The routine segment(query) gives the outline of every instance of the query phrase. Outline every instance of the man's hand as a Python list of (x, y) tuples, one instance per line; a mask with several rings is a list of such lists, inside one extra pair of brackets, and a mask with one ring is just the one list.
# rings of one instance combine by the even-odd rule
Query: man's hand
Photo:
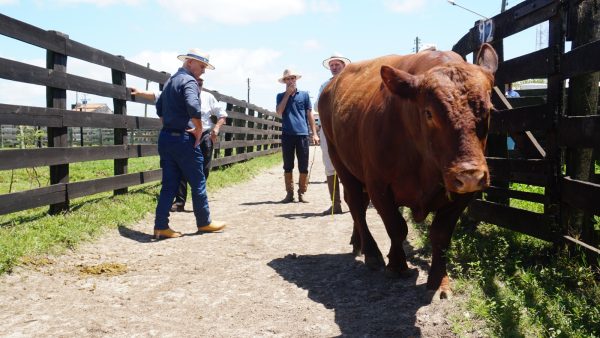
[(198, 128), (194, 128), (192, 129), (186, 129), (186, 132), (188, 132), (194, 135), (195, 139), (195, 141), (194, 148), (198, 147), (198, 146), (201, 142), (202, 130)]
[(219, 134), (219, 130), (216, 126), (211, 132), (210, 138), (213, 143), (216, 142), (218, 134)]
[(320, 139), (318, 135), (316, 134), (312, 134), (312, 140), (315, 145), (319, 145), (320, 141)]
[(294, 95), (297, 89), (296, 85), (295, 84), (291, 84), (287, 87), (286, 91), (287, 95), (291, 96)]

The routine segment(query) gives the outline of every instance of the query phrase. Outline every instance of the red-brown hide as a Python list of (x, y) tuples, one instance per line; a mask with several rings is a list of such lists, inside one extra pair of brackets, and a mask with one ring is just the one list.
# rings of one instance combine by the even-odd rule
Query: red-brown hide
[(433, 254), (428, 288), (448, 288), (444, 255), (458, 217), (466, 206), (473, 192), (480, 191), (489, 185), (489, 173), (484, 155), (491, 105), (490, 96), (498, 61), (496, 53), (490, 45), (484, 44), (478, 55), (478, 65), (469, 64), (454, 52), (427, 51), (405, 56), (392, 55), (350, 64), (328, 84), (320, 96), (318, 109), (332, 161), (345, 188), (346, 196), (355, 224), (354, 243), (364, 252), (366, 263), (374, 269), (384, 263), (381, 254), (370, 234), (364, 219), (367, 201), (369, 197), (383, 219), (392, 241), (387, 271), (402, 274), (407, 268), (402, 243), (406, 237), (406, 223), (398, 211), (398, 206), (409, 206), (417, 222), (423, 220), (429, 212), (436, 211), (431, 231)]

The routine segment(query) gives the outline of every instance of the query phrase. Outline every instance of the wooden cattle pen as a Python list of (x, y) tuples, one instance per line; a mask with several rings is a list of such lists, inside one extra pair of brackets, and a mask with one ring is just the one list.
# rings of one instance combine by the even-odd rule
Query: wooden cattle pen
[[(127, 103), (135, 100), (126, 84), (127, 76), (133, 76), (163, 85), (169, 77), (168, 73), (160, 72), (72, 40), (63, 33), (45, 30), (0, 14), (0, 34), (46, 50), (46, 68), (0, 57), (0, 78), (13, 81), (42, 86), (46, 88), (46, 107), (0, 104), (0, 126), (27, 126), (47, 131), (47, 143), (40, 141), (35, 147), (24, 149), (0, 148), (0, 171), (36, 167), (50, 167), (50, 186), (0, 195), (0, 215), (42, 206), (49, 205), (51, 214), (67, 210), (71, 199), (108, 191), (118, 194), (127, 193), (127, 187), (160, 180), (161, 169), (132, 173), (128, 171), (128, 159), (158, 155), (155, 136), (152, 144), (135, 144), (130, 141), (135, 133), (142, 131), (156, 136), (161, 127), (160, 119), (127, 115)], [(213, 167), (223, 166), (280, 151), (281, 122), (275, 113), (214, 91), (207, 90), (226, 105), (228, 116), (226, 125), (222, 126), (219, 139), (215, 144), (215, 156), (212, 161)], [(69, 182), (69, 164), (97, 160), (114, 160), (114, 176), (78, 182)], [(67, 109), (67, 90), (112, 98), (114, 114), (108, 114), (80, 111)], [(95, 146), (69, 146), (69, 131), (73, 128), (109, 128), (113, 144), (103, 144)], [(112, 75), (112, 84), (67, 73), (67, 62), (70, 57), (98, 65), (110, 71)]]
[[(465, 57), (477, 51), (483, 42), (491, 43), (497, 49), (501, 62), (495, 78), (496, 84), (493, 100), (497, 110), (492, 115), (487, 158), (493, 185), (469, 206), (469, 217), (494, 224), (551, 242), (576, 244), (594, 253), (599, 254), (600, 233), (595, 215), (600, 215), (600, 176), (597, 170), (600, 145), (600, 118), (597, 107), (598, 87), (598, 72), (600, 68), (600, 42), (597, 37), (588, 37), (587, 31), (597, 30), (597, 23), (590, 22), (582, 14), (591, 1), (573, 0), (528, 0), (490, 19), (476, 22), (474, 27), (454, 45), (453, 50)], [(547, 47), (509, 60), (503, 59), (503, 39), (539, 24), (548, 22)], [(544, 79), (547, 86), (535, 100), (504, 98), (504, 85), (528, 79)], [(539, 205), (543, 211), (532, 211), (513, 207), (513, 200), (527, 201)], [(508, 135), (516, 142), (516, 151), (509, 151), (507, 144)], [(571, 42), (571, 49), (566, 52), (566, 42)], [(523, 185), (532, 189), (522, 189)]]

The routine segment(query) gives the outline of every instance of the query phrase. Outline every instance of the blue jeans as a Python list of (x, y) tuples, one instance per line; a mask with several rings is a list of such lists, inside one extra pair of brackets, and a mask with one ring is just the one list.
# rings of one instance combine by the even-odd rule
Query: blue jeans
[(282, 145), (283, 165), (284, 172), (288, 173), (293, 171), (294, 167), (294, 156), (296, 156), (298, 160), (298, 168), (300, 173), (308, 173), (309, 151), (309, 135), (289, 135), (283, 134), (281, 138)]
[(203, 171), (203, 157), (199, 146), (194, 148), (195, 139), (193, 135), (183, 131), (176, 131), (163, 129), (159, 136), (158, 145), (158, 149), (160, 157), (160, 165), (162, 169), (162, 186), (156, 210), (155, 225), (155, 230), (163, 230), (169, 228), (169, 216), (172, 203), (177, 191), (180, 180), (184, 178), (189, 182), (191, 189), (193, 208), (197, 226), (199, 227), (207, 225), (211, 223), (210, 213), (206, 188), (206, 180)]
[[(203, 170), (205, 178), (207, 181), (210, 173), (213, 148), (213, 143), (210, 137), (212, 131), (208, 130), (202, 133), (200, 147), (203, 157), (204, 162), (203, 165)], [(179, 187), (175, 199), (175, 204), (179, 206), (183, 206), (186, 204), (187, 196), (187, 187), (188, 183), (183, 177), (179, 184)]]

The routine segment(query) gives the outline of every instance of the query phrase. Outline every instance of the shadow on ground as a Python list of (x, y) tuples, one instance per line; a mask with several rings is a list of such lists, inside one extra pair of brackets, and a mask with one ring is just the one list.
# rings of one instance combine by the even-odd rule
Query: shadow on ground
[(132, 229), (122, 225), (118, 225), (118, 231), (121, 236), (141, 243), (149, 243), (153, 241), (153, 236), (150, 234), (145, 233), (137, 230)]
[(422, 332), (415, 326), (417, 310), (431, 302), (426, 299), (425, 285), (416, 285), (417, 273), (406, 279), (387, 279), (382, 271), (371, 271), (350, 254), (290, 255), (273, 260), (267, 264), (286, 280), (308, 291), (309, 298), (335, 311), (335, 320), (343, 336), (362, 337), (366, 336), (381, 337), (420, 337)]

